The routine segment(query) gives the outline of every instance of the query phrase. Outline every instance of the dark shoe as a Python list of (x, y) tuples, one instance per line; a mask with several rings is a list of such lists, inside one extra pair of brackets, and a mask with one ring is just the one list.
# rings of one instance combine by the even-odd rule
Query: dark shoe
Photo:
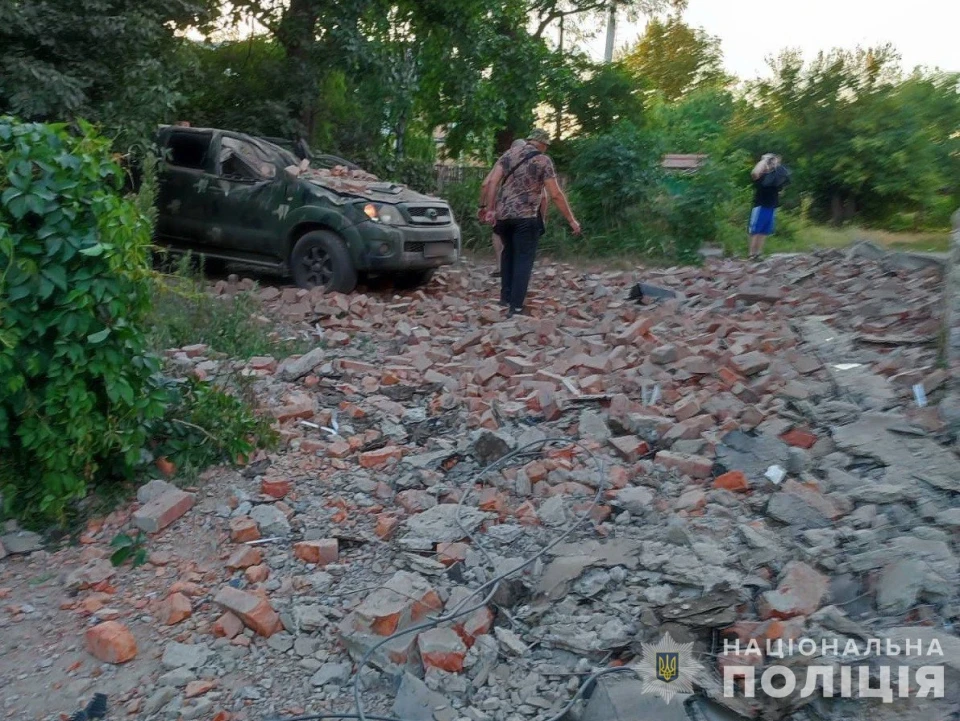
[(515, 309), (517, 308), (511, 308), (508, 312), (508, 317), (512, 317), (516, 315), (524, 315), (524, 311), (523, 308)]

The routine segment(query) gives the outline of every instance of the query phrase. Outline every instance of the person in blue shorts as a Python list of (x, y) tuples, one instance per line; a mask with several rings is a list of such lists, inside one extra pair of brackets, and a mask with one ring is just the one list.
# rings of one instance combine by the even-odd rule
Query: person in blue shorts
[(754, 187), (754, 201), (748, 231), (750, 237), (749, 254), (750, 259), (756, 261), (761, 258), (766, 238), (774, 232), (776, 210), (779, 204), (779, 193), (790, 180), (790, 174), (777, 155), (770, 153), (763, 156), (751, 173)]

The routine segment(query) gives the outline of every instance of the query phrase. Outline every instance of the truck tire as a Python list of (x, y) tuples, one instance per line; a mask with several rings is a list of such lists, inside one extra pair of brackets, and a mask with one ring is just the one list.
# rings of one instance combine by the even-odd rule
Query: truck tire
[(419, 287), (427, 284), (433, 277), (435, 270), (434, 268), (400, 272), (394, 276), (394, 287), (397, 289), (410, 289)]
[(344, 242), (335, 234), (324, 229), (307, 233), (298, 240), (291, 253), (290, 260), (290, 268), (295, 283), (302, 288), (322, 287), (328, 292), (350, 293), (355, 289), (357, 282), (357, 274)]

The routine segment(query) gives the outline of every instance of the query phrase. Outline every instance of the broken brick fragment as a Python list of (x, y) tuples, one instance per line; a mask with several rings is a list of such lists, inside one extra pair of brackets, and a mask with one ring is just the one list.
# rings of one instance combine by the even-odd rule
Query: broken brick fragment
[(282, 499), (290, 492), (291, 486), (291, 481), (286, 478), (273, 478), (269, 477), (263, 479), (261, 483), (261, 493), (268, 496), (278, 499)]
[(127, 626), (117, 621), (106, 621), (90, 628), (86, 631), (85, 638), (87, 650), (101, 662), (113, 664), (124, 664), (137, 656), (137, 646), (135, 638)]
[(247, 516), (239, 516), (232, 519), (229, 524), (231, 541), (238, 543), (244, 543), (260, 539), (260, 534), (259, 529), (255, 521), (251, 518)]
[(183, 621), (192, 615), (192, 605), (189, 599), (183, 593), (171, 593), (159, 605), (156, 615), (159, 621), (165, 625), (174, 625)]
[(323, 566), (337, 562), (339, 558), (339, 544), (337, 539), (321, 539), (315, 540), (298, 542), (294, 546), (294, 555), (299, 559), (307, 563)]
[(242, 632), (244, 627), (243, 622), (234, 614), (230, 612), (225, 612), (215, 621), (212, 628), (212, 632), (215, 637), (220, 637), (229, 639), (233, 638)]
[(282, 626), (279, 616), (266, 599), (256, 595), (225, 585), (217, 594), (214, 599), (215, 604), (237, 616), (245, 625), (256, 633), (264, 637), (269, 637), (281, 630)]
[(233, 551), (225, 566), (230, 570), (244, 569), (262, 562), (262, 554), (261, 550), (252, 546), (245, 545)]
[(418, 645), (421, 658), (425, 667), (438, 669), (452, 673), (459, 673), (463, 671), (463, 664), (466, 656), (467, 648), (460, 636), (452, 628), (434, 628), (421, 633), (418, 638)]
[(737, 492), (745, 492), (750, 490), (750, 486), (745, 474), (741, 471), (730, 471), (719, 476), (715, 479), (713, 484), (714, 488)]
[(779, 437), (788, 445), (800, 448), (809, 449), (815, 445), (818, 439), (816, 435), (800, 429), (791, 429)]
[(392, 460), (397, 461), (401, 460), (403, 456), (403, 449), (396, 446), (385, 446), (385, 447), (359, 454), (359, 462), (362, 467), (368, 469), (382, 466)]

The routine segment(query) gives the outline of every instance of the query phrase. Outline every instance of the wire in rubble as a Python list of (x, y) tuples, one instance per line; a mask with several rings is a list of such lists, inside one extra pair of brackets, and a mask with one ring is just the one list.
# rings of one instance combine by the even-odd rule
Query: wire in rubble
[[(491, 567), (495, 567), (496, 562), (479, 537), (464, 523), (462, 513), (465, 501), (476, 491), (476, 481), (524, 456), (541, 454), (548, 445), (563, 444), (576, 448), (585, 453), (596, 469), (597, 477), (597, 489), (590, 504), (563, 529), (559, 536), (515, 567), (494, 576), (471, 591), (452, 609), (418, 624), (384, 637), (368, 649), (360, 660), (353, 678), (354, 712), (332, 713), (282, 717), (276, 717), (267, 721), (323, 721), (327, 719), (356, 719), (360, 721), (405, 721), (394, 717), (366, 714), (361, 696), (361, 674), (379, 649), (397, 639), (431, 629), (467, 616), (488, 605), (496, 595), (501, 582), (529, 567), (565, 540), (587, 521), (602, 498), (606, 488), (603, 461), (590, 450), (576, 441), (568, 438), (555, 437), (535, 441), (517, 448), (469, 475), (458, 503), (455, 519), (463, 534), (484, 557)], [(598, 678), (612, 673), (635, 672), (630, 666), (604, 668), (590, 676), (582, 683), (573, 697), (559, 713), (541, 721), (560, 721)], [(481, 597), (479, 602), (466, 606), (474, 599)]]

